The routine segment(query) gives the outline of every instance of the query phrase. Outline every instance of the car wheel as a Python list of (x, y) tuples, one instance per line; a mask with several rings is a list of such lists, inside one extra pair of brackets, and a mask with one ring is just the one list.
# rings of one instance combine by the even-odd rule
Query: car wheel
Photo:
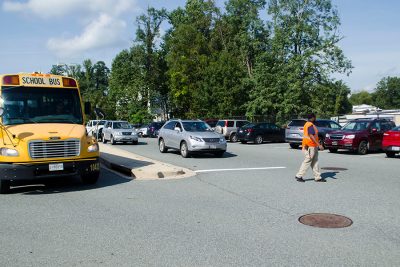
[(387, 151), (386, 154), (388, 158), (394, 158), (396, 154), (396, 153), (391, 151)]
[(102, 134), (102, 141), (105, 145), (107, 142), (107, 141), (104, 134)]
[(10, 189), (10, 181), (8, 180), (0, 180), (0, 194), (5, 194), (9, 193)]
[(255, 142), (257, 144), (262, 144), (263, 142), (263, 137), (259, 135), (257, 137), (256, 135)]
[(82, 174), (81, 176), (81, 180), (83, 184), (93, 184), (97, 183), (100, 173), (101, 172), (94, 172), (92, 173)]
[(223, 154), (227, 151), (217, 151), (219, 152), (215, 152), (214, 155), (219, 158), (221, 158), (225, 155)]
[(114, 144), (115, 146), (116, 142), (113, 136), (111, 134), (111, 138), (110, 142), (113, 146)]
[(168, 150), (165, 145), (165, 141), (161, 138), (159, 141), (159, 149), (161, 153), (166, 153)]
[(188, 149), (187, 143), (186, 142), (182, 142), (181, 144), (180, 151), (182, 157), (186, 158), (190, 157), (190, 153)]
[(289, 144), (292, 149), (297, 149), (300, 147), (298, 146), (300, 145), (291, 143)]
[(247, 141), (242, 140), (241, 142), (240, 140), (241, 144), (247, 144)]
[(236, 133), (232, 133), (230, 137), (230, 141), (234, 143), (236, 143), (238, 141), (237, 134)]
[(368, 145), (367, 141), (361, 141), (358, 147), (358, 151), (357, 149), (358, 154), (363, 155), (367, 154), (368, 152)]
[(330, 153), (335, 153), (339, 150), (338, 149), (334, 148), (329, 148)]

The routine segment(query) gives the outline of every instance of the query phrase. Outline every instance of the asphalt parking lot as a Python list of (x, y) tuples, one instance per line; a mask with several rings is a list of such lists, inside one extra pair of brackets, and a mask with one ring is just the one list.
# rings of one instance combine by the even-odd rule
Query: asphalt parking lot
[[(46, 186), (28, 186), (14, 189), (12, 194), (0, 196), (0, 235), (2, 247), (0, 261), (7, 266), (37, 265), (128, 266), (346, 266), (400, 266), (400, 176), (398, 169), (400, 158), (388, 159), (382, 152), (361, 156), (345, 152), (337, 154), (326, 152), (320, 153), (320, 167), (333, 167), (347, 169), (341, 171), (323, 170), (323, 177), (327, 179), (327, 183), (314, 183), (309, 171), (306, 184), (294, 181), (294, 176), (302, 160), (301, 150), (291, 150), (285, 143), (256, 145), (228, 144), (228, 152), (223, 159), (204, 155), (186, 159), (174, 152), (163, 154), (158, 152), (156, 139), (142, 138), (138, 146), (122, 145), (117, 147), (151, 158), (195, 170), (198, 176), (179, 180), (133, 181), (104, 169), (98, 184), (93, 187), (82, 187), (74, 178)], [(339, 229), (323, 229), (302, 225), (297, 221), (301, 215), (320, 212), (345, 215), (354, 221), (351, 227)]]

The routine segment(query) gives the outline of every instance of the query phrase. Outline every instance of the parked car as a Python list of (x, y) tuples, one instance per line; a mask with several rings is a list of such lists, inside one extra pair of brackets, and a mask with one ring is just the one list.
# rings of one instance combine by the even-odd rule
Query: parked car
[(183, 158), (189, 157), (194, 153), (211, 153), (218, 157), (222, 157), (227, 149), (227, 144), (225, 138), (221, 135), (213, 131), (205, 122), (198, 120), (170, 120), (161, 128), (158, 139), (160, 153), (165, 153), (170, 149), (179, 150)]
[(148, 128), (150, 124), (146, 124), (144, 125), (140, 128), (137, 131), (138, 136), (141, 137), (147, 137), (148, 135)]
[(106, 121), (104, 120), (90, 120), (86, 125), (86, 130), (88, 134), (88, 135), (93, 136), (97, 136), (98, 140), (101, 136), (101, 133), (103, 128)]
[(216, 125), (215, 130), (218, 133), (222, 134), (224, 137), (232, 142), (236, 142), (238, 141), (237, 136), (237, 129), (251, 122), (244, 120), (219, 120)]
[(216, 129), (215, 128), (219, 120), (217, 119), (206, 119), (204, 120), (212, 129)]
[(159, 131), (165, 123), (166, 122), (153, 122), (148, 125), (147, 135), (150, 137), (157, 137), (159, 132)]
[(266, 141), (277, 142), (285, 142), (285, 130), (272, 123), (262, 122), (264, 123), (250, 123), (245, 125), (238, 129), (237, 136), (238, 140), (242, 143), (253, 142), (257, 144), (261, 144)]
[(107, 143), (109, 140), (112, 145), (114, 145), (118, 142), (127, 143), (131, 143), (135, 145), (139, 144), (138, 143), (138, 136), (135, 130), (128, 122), (124, 121), (107, 121), (103, 129), (102, 138), (103, 143)]
[(383, 138), (382, 146), (387, 156), (387, 157), (391, 158), (395, 157), (396, 154), (400, 153), (400, 127), (396, 127), (384, 133)]
[(359, 154), (364, 155), (368, 153), (368, 151), (377, 151), (382, 149), (383, 133), (395, 127), (394, 122), (384, 119), (358, 119), (349, 121), (341, 130), (331, 132), (326, 134), (325, 143), (325, 147), (329, 149), (329, 151), (333, 153), (338, 151), (338, 149), (344, 149), (356, 152)]
[[(287, 126), (285, 132), (285, 139), (289, 144), (291, 148), (296, 149), (302, 144), (304, 126), (307, 120), (303, 119), (293, 119)], [(331, 120), (321, 119), (317, 119), (315, 123), (318, 129), (320, 142), (322, 144), (324, 144), (324, 140), (327, 133), (340, 129), (342, 127), (336, 122)]]

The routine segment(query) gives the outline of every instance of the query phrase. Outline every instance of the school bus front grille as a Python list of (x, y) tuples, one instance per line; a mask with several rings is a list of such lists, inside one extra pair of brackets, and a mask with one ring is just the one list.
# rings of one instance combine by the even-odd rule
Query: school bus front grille
[(54, 141), (31, 141), (29, 144), (29, 153), (31, 158), (34, 159), (59, 158), (64, 158), (75, 157), (80, 155), (80, 139), (68, 139), (70, 140)]

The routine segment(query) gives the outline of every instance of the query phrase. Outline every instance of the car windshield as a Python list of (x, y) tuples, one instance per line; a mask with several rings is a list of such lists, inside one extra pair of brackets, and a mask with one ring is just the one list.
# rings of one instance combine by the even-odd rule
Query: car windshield
[(126, 122), (114, 122), (113, 127), (113, 129), (132, 129), (132, 126)]
[(77, 89), (50, 88), (26, 87), (2, 87), (2, 98), (4, 110), (3, 123), (5, 125), (12, 125), (34, 123), (62, 123), (83, 124), (83, 120), (80, 97)]
[(245, 125), (240, 128), (247, 129), (252, 128), (258, 125), (253, 123), (249, 123)]
[(292, 120), (289, 124), (288, 126), (296, 126), (294, 127), (298, 126), (303, 127), (305, 125), (306, 121), (304, 120)]
[(206, 122), (198, 121), (200, 122), (182, 122), (184, 130), (190, 132), (203, 132), (212, 131), (208, 124), (204, 123)]
[(346, 124), (342, 129), (345, 130), (362, 131), (367, 129), (369, 125), (370, 122), (364, 121), (354, 121)]

